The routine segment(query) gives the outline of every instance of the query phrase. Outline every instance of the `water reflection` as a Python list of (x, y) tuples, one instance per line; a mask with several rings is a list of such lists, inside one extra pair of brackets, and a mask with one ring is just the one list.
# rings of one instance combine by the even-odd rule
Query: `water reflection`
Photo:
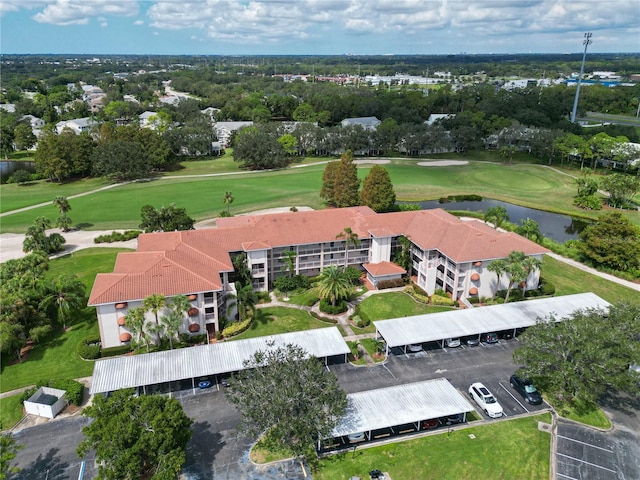
[(568, 216), (529, 208), (520, 206), (497, 200), (487, 199), (482, 199), (477, 201), (472, 200), (456, 201), (449, 201), (445, 203), (441, 203), (437, 200), (421, 202), (416, 202), (424, 209), (441, 208), (445, 210), (462, 210), (484, 212), (490, 207), (503, 206), (507, 211), (510, 222), (520, 225), (521, 221), (527, 218), (531, 218), (537, 222), (543, 235), (556, 241), (563, 243), (568, 240), (577, 239), (578, 233), (584, 229), (588, 224), (586, 221)]

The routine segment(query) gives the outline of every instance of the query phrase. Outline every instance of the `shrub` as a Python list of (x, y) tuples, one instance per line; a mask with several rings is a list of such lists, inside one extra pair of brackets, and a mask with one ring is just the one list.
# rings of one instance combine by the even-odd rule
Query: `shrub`
[(353, 285), (358, 285), (360, 284), (360, 280), (362, 276), (362, 270), (361, 272), (358, 268), (352, 267), (350, 266), (345, 269), (344, 272), (345, 277), (348, 278), (349, 282)]
[(333, 306), (326, 298), (320, 301), (319, 307), (321, 311), (328, 314), (333, 315), (341, 314), (347, 310), (347, 305), (344, 300), (340, 301), (337, 305)]
[(371, 323), (369, 319), (364, 319), (360, 317), (356, 317), (358, 318), (356, 325), (360, 328), (364, 328), (370, 325), (370, 323)]
[(80, 357), (85, 360), (94, 360), (100, 357), (100, 352), (101, 348), (100, 337), (96, 336), (88, 337), (84, 339), (78, 344), (77, 348), (77, 352)]
[(275, 288), (283, 292), (290, 292), (296, 290), (297, 286), (297, 283), (294, 277), (290, 277), (285, 275), (286, 276), (280, 276), (276, 278), (273, 284)]
[(446, 306), (454, 306), (456, 302), (447, 296), (433, 295), (431, 298), (431, 302), (433, 305)]
[(367, 313), (362, 310), (360, 304), (359, 304), (355, 306), (354, 315), (359, 316), (364, 326), (371, 324), (371, 320)]
[(540, 276), (539, 283), (539, 287), (541, 295), (546, 296), (553, 296), (555, 293), (556, 289), (554, 284), (542, 276)]
[(234, 322), (223, 329), (222, 333), (223, 337), (231, 337), (239, 334), (243, 332), (248, 329), (252, 322), (254, 318), (249, 318), (245, 320), (240, 322)]
[(416, 204), (408, 203), (406, 204), (398, 204), (398, 207), (399, 211), (417, 211), (422, 209), (420, 205), (421, 204)]
[(205, 343), (207, 342), (207, 335), (205, 334), (200, 334), (196, 335), (188, 336), (187, 341), (188, 344), (193, 345)]
[(442, 289), (436, 289), (433, 294), (435, 296), (448, 296), (446, 292)]
[(575, 196), (573, 203), (574, 205), (584, 209), (591, 210), (602, 210), (602, 202), (600, 198), (596, 195), (589, 195), (587, 196)]
[[(477, 304), (481, 303), (481, 299), (478, 297), (473, 296), (475, 297), (467, 297), (467, 301), (471, 304)], [(483, 302), (486, 303), (486, 302), (487, 301)]]
[(395, 288), (404, 286), (404, 281), (401, 277), (396, 279), (384, 280), (378, 282), (376, 286), (379, 290), (382, 290), (391, 288)]
[(114, 231), (108, 235), (102, 235), (98, 236), (94, 239), (94, 243), (98, 244), (101, 243), (110, 243), (120, 241), (127, 241), (138, 237), (142, 232), (139, 230), (128, 230), (124, 232), (120, 232)]
[(30, 172), (24, 169), (18, 169), (11, 175), (7, 181), (7, 183), (15, 183), (19, 185), (32, 181), (32, 176)]
[(356, 341), (347, 341), (347, 345), (348, 345), (352, 355), (354, 359), (358, 359), (360, 357), (360, 353), (358, 347), (358, 342)]
[(104, 357), (109, 357), (121, 355), (128, 353), (132, 351), (131, 345), (124, 345), (120, 346), (106, 348), (101, 349), (101, 357), (106, 358)]
[(308, 312), (315, 318), (321, 321), (333, 324), (337, 324), (339, 320), (330, 317), (326, 317), (319, 314), (313, 311)]

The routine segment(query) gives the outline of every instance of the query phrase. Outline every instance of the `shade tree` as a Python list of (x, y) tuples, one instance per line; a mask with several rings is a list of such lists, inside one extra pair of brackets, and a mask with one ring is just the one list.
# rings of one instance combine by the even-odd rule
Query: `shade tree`
[(383, 167), (379, 165), (374, 165), (364, 180), (362, 190), (360, 193), (361, 204), (368, 206), (376, 212), (379, 213), (394, 211), (396, 208), (396, 197), (388, 171)]
[(92, 420), (82, 431), (86, 438), (78, 446), (77, 452), (80, 457), (85, 457), (91, 451), (95, 451), (95, 457), (100, 478), (115, 479), (144, 479), (167, 480), (177, 478), (186, 460), (186, 447), (192, 435), (191, 427), (193, 421), (187, 416), (178, 400), (162, 395), (149, 395), (133, 396), (131, 390), (117, 390), (107, 398), (100, 395), (95, 396), (92, 404), (84, 410), (83, 415)]
[(319, 439), (328, 438), (347, 408), (346, 394), (340, 387), (334, 374), (326, 369), (321, 362), (299, 346), (291, 344), (276, 347), (269, 343), (266, 349), (254, 353), (250, 359), (244, 362), (245, 369), (234, 375), (231, 381), (232, 388), (227, 393), (230, 402), (237, 407), (242, 419), (242, 431), (254, 438), (262, 435), (267, 445), (290, 451), (297, 457), (306, 457), (310, 460), (315, 459), (315, 448)]

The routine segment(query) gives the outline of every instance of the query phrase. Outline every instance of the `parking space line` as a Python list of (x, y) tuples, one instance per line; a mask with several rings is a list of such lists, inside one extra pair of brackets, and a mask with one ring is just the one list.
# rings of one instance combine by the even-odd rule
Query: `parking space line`
[(561, 477), (573, 480), (579, 480), (578, 478), (569, 476), (561, 473), (557, 472), (556, 476)]
[(566, 457), (567, 458), (595, 467), (614, 473), (616, 473), (616, 471), (600, 465), (585, 461), (575, 457), (560, 453), (557, 453), (558, 456)]
[(557, 437), (563, 439), (582, 444), (583, 445), (589, 446), (593, 448), (599, 449), (609, 453), (614, 453), (614, 451), (613, 450), (601, 447), (572, 438), (563, 436), (561, 435), (557, 435)]
[(525, 412), (530, 413), (528, 409), (508, 390), (500, 381), (499, 384), (503, 389), (503, 390), (511, 396), (525, 411)]
[(387, 366), (383, 364), (384, 365), (382, 365), (384, 369), (388, 371), (391, 376), (395, 379), (397, 378), (395, 376)]

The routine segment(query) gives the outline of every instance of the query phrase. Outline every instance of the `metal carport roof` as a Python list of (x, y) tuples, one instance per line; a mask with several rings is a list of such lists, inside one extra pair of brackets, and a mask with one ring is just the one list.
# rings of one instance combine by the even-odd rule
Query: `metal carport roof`
[(90, 392), (92, 394), (114, 391), (121, 389), (162, 383), (238, 371), (244, 369), (243, 362), (252, 357), (255, 352), (269, 348), (272, 342), (274, 348), (288, 344), (294, 344), (303, 348), (312, 356), (320, 358), (347, 354), (351, 351), (336, 327), (325, 328), (240, 340), (152, 353), (98, 360), (95, 364)]
[(611, 305), (593, 293), (578, 294), (532, 300), (496, 305), (392, 319), (373, 322), (379, 335), (383, 337), (389, 347), (394, 347), (478, 334), (526, 327), (536, 324), (536, 319), (552, 315), (559, 321), (566, 317), (576, 310), (588, 308), (599, 308), (606, 309)]
[(335, 437), (411, 423), (423, 420), (470, 412), (475, 409), (459, 391), (444, 378), (425, 381), (350, 394), (349, 393), (347, 411), (345, 415), (331, 433)]

